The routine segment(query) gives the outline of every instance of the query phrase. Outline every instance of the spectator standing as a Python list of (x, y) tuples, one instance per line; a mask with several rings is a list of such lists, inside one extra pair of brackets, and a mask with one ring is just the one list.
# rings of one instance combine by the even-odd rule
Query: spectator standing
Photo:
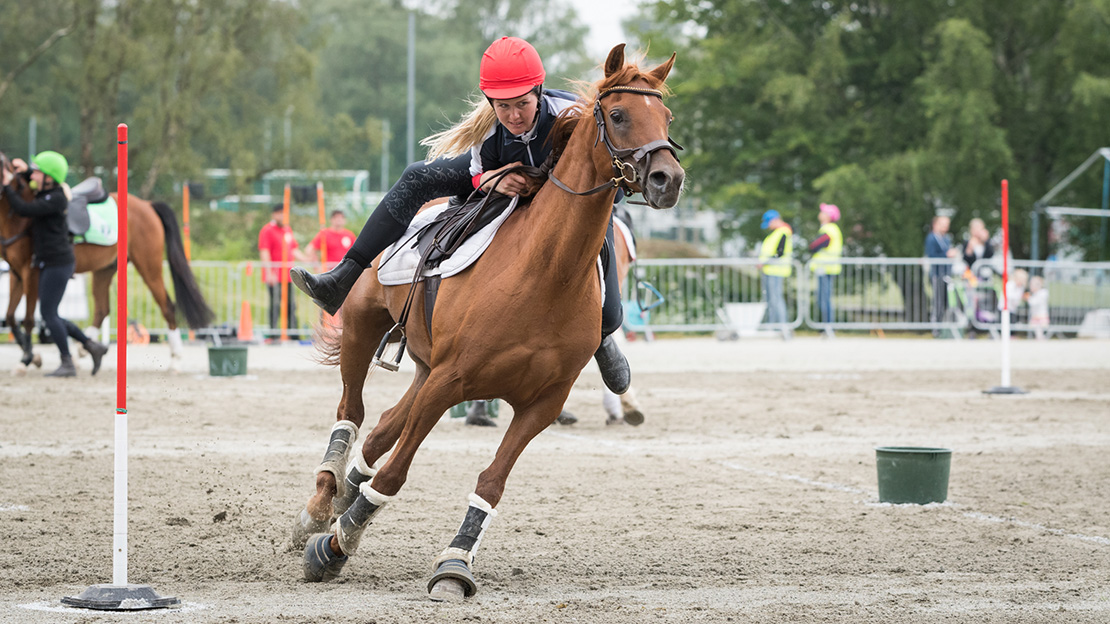
[[(336, 209), (330, 213), (329, 227), (321, 230), (309, 244), (308, 249), (308, 254), (312, 261), (322, 261), (324, 265), (323, 269), (328, 270), (337, 265), (343, 258), (352, 245), (355, 239), (355, 234), (346, 227), (346, 219), (344, 211)], [(322, 248), (325, 258), (318, 258)]]
[[(820, 224), (819, 235), (808, 247), (812, 257), (810, 265), (817, 277), (817, 299), (822, 323), (828, 324), (833, 322), (832, 292), (833, 278), (841, 273), (842, 267), (840, 260), (843, 246), (842, 233), (837, 223), (841, 216), (839, 208), (835, 205), (820, 203), (818, 218)], [(827, 325), (824, 329), (826, 336), (833, 336), (833, 329)]]
[[(272, 208), (271, 219), (259, 232), (258, 246), (262, 263), (261, 274), (269, 293), (269, 320), (271, 330), (280, 330), (282, 283), (291, 284), (289, 266), (281, 266), (284, 251), (286, 260), (290, 263), (295, 260), (301, 262), (309, 261), (308, 256), (300, 250), (291, 228), (285, 220), (283, 205), (279, 204)], [(297, 327), (296, 320), (295, 289), (289, 288), (287, 298), (287, 328)]]
[(768, 210), (763, 215), (760, 227), (771, 231), (763, 241), (759, 255), (759, 265), (762, 275), (764, 293), (768, 308), (767, 316), (769, 324), (776, 325), (780, 328), (784, 340), (790, 338), (790, 331), (787, 325), (787, 315), (784, 294), (784, 280), (792, 274), (792, 230), (777, 210)]
[[(962, 257), (968, 269), (972, 269), (976, 261), (994, 257), (994, 250), (989, 231), (982, 219), (974, 218), (969, 223), (968, 237), (964, 241), (962, 245)], [(990, 267), (985, 267), (976, 277), (980, 279), (987, 279), (990, 274)]]
[(1050, 323), (1049, 300), (1049, 290), (1044, 287), (1044, 279), (1040, 276), (1033, 276), (1029, 282), (1028, 304), (1030, 317), (1029, 322), (1033, 329), (1034, 335), (1037, 340), (1042, 340), (1046, 338), (1046, 329)]
[[(932, 303), (930, 321), (934, 323), (943, 323), (948, 308), (946, 279), (951, 272), (951, 263), (942, 260), (955, 258), (958, 253), (956, 249), (952, 248), (949, 234), (950, 218), (946, 216), (938, 215), (933, 217), (931, 230), (924, 240), (926, 258), (935, 259), (930, 265), (929, 272), (932, 289)], [(933, 329), (933, 336), (939, 336), (939, 329)]]

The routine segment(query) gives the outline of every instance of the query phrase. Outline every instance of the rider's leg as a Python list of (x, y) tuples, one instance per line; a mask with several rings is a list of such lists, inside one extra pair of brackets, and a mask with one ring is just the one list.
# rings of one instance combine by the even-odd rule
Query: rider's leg
[(384, 249), (401, 237), (421, 206), (429, 201), (440, 197), (469, 194), (473, 189), (469, 169), (470, 153), (455, 157), (414, 163), (408, 166), (396, 184), (390, 189), (364, 225), (352, 247), (336, 267), (325, 273), (314, 275), (299, 267), (292, 268), (292, 281), (318, 305), (330, 314), (335, 314), (362, 272)]
[(628, 389), (631, 379), (630, 369), (628, 363), (611, 334), (620, 329), (623, 322), (623, 309), (619, 282), (617, 274), (612, 220), (611, 218), (606, 234), (605, 245), (602, 252), (602, 260), (607, 266), (605, 273), (605, 296), (602, 313), (602, 342), (594, 356), (598, 364), (605, 385), (615, 394), (622, 394)]
[(69, 350), (66, 323), (58, 314), (58, 308), (64, 294), (66, 286), (73, 273), (74, 263), (60, 266), (51, 266), (42, 268), (39, 278), (39, 294), (40, 308), (44, 324), (49, 330), (51, 338), (58, 348), (61, 358), (61, 367), (46, 376), (59, 377), (71, 377), (76, 375), (76, 370)]

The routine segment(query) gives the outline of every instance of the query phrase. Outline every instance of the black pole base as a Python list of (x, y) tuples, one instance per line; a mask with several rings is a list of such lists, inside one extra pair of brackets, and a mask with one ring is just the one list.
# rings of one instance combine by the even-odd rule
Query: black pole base
[(1011, 395), (1026, 394), (1028, 392), (1018, 387), (1008, 386), (996, 386), (982, 392), (985, 394), (1006, 394)]
[(91, 586), (78, 596), (74, 597), (65, 597), (61, 599), (62, 604), (71, 607), (99, 610), (117, 610), (124, 611), (163, 608), (180, 606), (180, 601), (175, 597), (160, 597), (149, 585), (137, 585), (133, 584), (121, 585), (99, 584)]

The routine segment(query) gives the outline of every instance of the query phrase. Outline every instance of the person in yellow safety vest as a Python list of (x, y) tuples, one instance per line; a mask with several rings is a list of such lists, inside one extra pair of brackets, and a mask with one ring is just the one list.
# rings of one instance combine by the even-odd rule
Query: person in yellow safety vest
[(825, 330), (826, 336), (832, 336), (832, 328), (826, 324), (834, 322), (834, 313), (832, 305), (832, 296), (833, 276), (840, 274), (842, 269), (840, 261), (843, 245), (843, 235), (837, 223), (840, 218), (840, 210), (836, 205), (820, 203), (818, 218), (820, 224), (819, 235), (807, 248), (813, 253), (810, 265), (817, 278), (817, 301), (822, 323), (826, 325)]
[(771, 230), (770, 234), (764, 239), (760, 249), (759, 260), (764, 292), (768, 307), (767, 318), (769, 324), (778, 326), (781, 330), (784, 339), (789, 339), (790, 333), (787, 324), (787, 315), (784, 294), (784, 280), (792, 274), (793, 231), (776, 210), (768, 210), (762, 215), (761, 228)]

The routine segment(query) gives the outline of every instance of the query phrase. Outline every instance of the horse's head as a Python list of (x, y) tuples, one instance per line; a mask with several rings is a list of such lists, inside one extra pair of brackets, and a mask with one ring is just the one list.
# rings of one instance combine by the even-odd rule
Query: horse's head
[(670, 110), (664, 105), (665, 81), (674, 63), (675, 55), (654, 69), (645, 72), (635, 65), (625, 63), (624, 43), (612, 48), (604, 65), (604, 78), (598, 85), (592, 113), (598, 126), (599, 140), (605, 144), (606, 150), (595, 157), (607, 163), (601, 167), (611, 166), (615, 176), (627, 190), (642, 193), (647, 204), (656, 209), (670, 208), (676, 205), (683, 186), (685, 172), (679, 163), (676, 150), (682, 148), (669, 139), (668, 129), (673, 118)]

